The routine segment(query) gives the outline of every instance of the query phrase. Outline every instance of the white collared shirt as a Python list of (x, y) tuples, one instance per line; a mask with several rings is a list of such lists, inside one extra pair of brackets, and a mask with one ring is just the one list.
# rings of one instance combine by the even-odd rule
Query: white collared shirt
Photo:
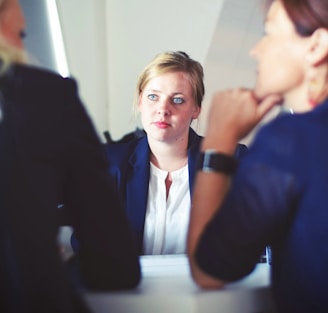
[(145, 222), (143, 242), (144, 248), (144, 254), (182, 254), (186, 253), (186, 240), (189, 220), (191, 200), (190, 198), (189, 181), (188, 164), (182, 168), (171, 173), (172, 181), (167, 199), (166, 198), (166, 189), (165, 182), (168, 172), (160, 169), (150, 163), (150, 176), (147, 207)]

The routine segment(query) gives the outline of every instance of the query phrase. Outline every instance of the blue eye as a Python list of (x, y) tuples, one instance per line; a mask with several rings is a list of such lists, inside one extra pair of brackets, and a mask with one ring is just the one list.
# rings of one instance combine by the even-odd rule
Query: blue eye
[(174, 104), (180, 104), (184, 103), (184, 99), (179, 97), (174, 97), (172, 101)]
[(154, 101), (158, 99), (158, 96), (154, 94), (151, 94), (147, 95), (147, 98), (152, 101)]

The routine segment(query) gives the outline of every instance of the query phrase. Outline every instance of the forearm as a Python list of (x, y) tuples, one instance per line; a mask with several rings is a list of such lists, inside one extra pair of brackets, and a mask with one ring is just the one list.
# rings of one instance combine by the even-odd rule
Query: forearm
[[(259, 102), (252, 90), (240, 88), (238, 89), (228, 90), (216, 93), (213, 98), (208, 116), (208, 129), (202, 144), (201, 150), (214, 150), (221, 153), (233, 156), (238, 141), (249, 133), (272, 107), (279, 101), (279, 96), (271, 96)], [(192, 199), (192, 204), (187, 249), (192, 273), (195, 280), (198, 284), (204, 287), (218, 287), (222, 286), (223, 282), (213, 278), (201, 271), (195, 260), (195, 254), (199, 240), (206, 226), (220, 207), (229, 188), (230, 180), (230, 176), (220, 172), (197, 172)]]
[[(219, 172), (204, 172), (200, 171), (197, 172), (192, 200), (192, 204), (188, 238), (188, 254), (192, 275), (197, 284), (203, 287), (210, 288), (218, 288), (222, 286), (223, 282), (212, 277), (203, 272), (199, 267), (195, 259), (195, 254), (197, 247), (198, 241), (206, 226), (220, 206), (230, 185), (230, 176)], [(233, 156), (234, 151), (237, 143), (235, 139), (225, 136), (221, 140), (217, 140), (219, 135), (217, 133), (214, 139), (209, 133), (202, 143), (201, 151), (204, 151), (208, 149), (213, 149), (219, 152)]]

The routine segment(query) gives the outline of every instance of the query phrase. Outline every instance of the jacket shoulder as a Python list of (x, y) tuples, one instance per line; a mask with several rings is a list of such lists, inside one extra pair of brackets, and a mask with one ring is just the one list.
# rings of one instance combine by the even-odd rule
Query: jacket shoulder
[[(77, 84), (74, 78), (67, 78), (63, 77), (56, 73), (49, 70), (44, 69), (32, 66), (24, 65), (12, 65), (3, 79), (4, 86), (8, 85), (10, 89), (11, 88), (17, 89), (21, 92), (30, 93), (29, 91), (33, 92), (37, 89), (41, 93), (47, 93), (55, 97), (66, 92), (77, 92)], [(61, 93), (58, 93), (58, 89), (60, 89)]]
[(144, 138), (137, 138), (139, 139), (134, 139), (128, 142), (122, 143), (115, 143), (105, 144), (105, 150), (107, 158), (111, 166), (116, 165), (120, 166), (120, 164), (126, 164), (127, 161), (131, 156)]

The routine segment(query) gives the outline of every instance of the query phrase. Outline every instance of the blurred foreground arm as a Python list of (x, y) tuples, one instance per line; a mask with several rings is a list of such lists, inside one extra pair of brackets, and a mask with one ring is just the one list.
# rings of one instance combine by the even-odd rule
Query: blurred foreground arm
[[(234, 152), (237, 142), (249, 133), (264, 116), (275, 104), (278, 100), (277, 97), (270, 97), (259, 104), (252, 91), (243, 89), (237, 89), (217, 93), (214, 97), (210, 108), (207, 132), (201, 146), (201, 152), (208, 150), (214, 150), (218, 152), (233, 157)], [(219, 172), (208, 172), (198, 171), (196, 175), (192, 204), (187, 247), (187, 251), (189, 259), (192, 276), (196, 283), (205, 288), (219, 288), (223, 286), (225, 282), (204, 272), (199, 266), (195, 258), (198, 243), (207, 224), (219, 209), (229, 188), (231, 178), (229, 175)]]

